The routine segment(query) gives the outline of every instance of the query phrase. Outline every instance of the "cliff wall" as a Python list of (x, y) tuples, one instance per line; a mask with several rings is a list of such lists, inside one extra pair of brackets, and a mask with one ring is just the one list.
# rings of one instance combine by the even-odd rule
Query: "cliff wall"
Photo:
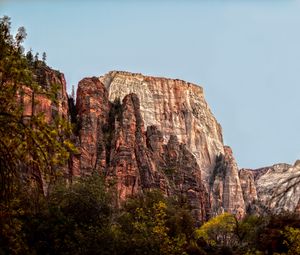
[[(275, 212), (288, 211), (300, 211), (300, 175), (299, 160), (294, 165), (280, 164), (255, 170), (249, 169), (239, 170), (231, 149), (223, 144), (221, 128), (207, 105), (202, 88), (196, 85), (176, 79), (159, 78), (124, 72), (114, 71), (100, 77), (85, 78), (78, 83), (75, 121), (76, 129), (74, 140), (80, 153), (72, 156), (68, 171), (73, 176), (89, 175), (93, 171), (101, 172), (116, 184), (117, 200), (118, 204), (128, 196), (150, 189), (159, 188), (165, 195), (182, 197), (190, 203), (195, 216), (199, 221), (203, 221), (209, 217), (227, 211), (241, 217), (247, 212), (261, 212), (267, 209)], [(36, 77), (46, 93), (52, 89), (53, 84), (59, 85), (55, 102), (44, 94), (33, 94), (30, 89), (25, 90), (22, 100), (25, 115), (44, 112), (47, 120), (51, 121), (57, 114), (67, 119), (71, 119), (66, 90), (66, 82), (62, 74), (45, 66), (36, 71)], [(33, 109), (33, 99), (36, 103)]]
[(104, 84), (108, 91), (109, 95), (109, 100), (113, 102), (116, 98), (121, 100), (128, 94), (135, 93), (140, 100), (140, 110), (144, 123), (145, 128), (155, 125), (162, 134), (165, 143), (168, 141), (171, 135), (175, 135), (180, 143), (185, 144), (188, 149), (195, 157), (201, 170), (203, 181), (207, 182), (211, 172), (214, 169), (216, 156), (224, 152), (221, 127), (212, 114), (204, 98), (203, 89), (199, 86), (177, 79), (171, 79), (152, 77), (125, 72), (118, 72), (114, 71), (100, 77), (100, 81)]
[[(86, 78), (79, 82), (76, 105), (80, 124), (79, 139), (80, 156), (75, 159), (76, 163), (72, 173), (81, 175), (88, 174), (94, 170), (104, 173), (108, 179), (112, 179), (116, 182), (118, 201), (124, 200), (127, 196), (141, 192), (146, 189), (159, 188), (166, 196), (177, 195), (184, 196), (193, 207), (193, 211), (199, 220), (203, 220), (213, 214), (217, 214), (220, 210), (232, 212), (244, 216), (245, 208), (241, 185), (239, 181), (237, 166), (230, 148), (223, 145), (221, 128), (212, 114), (204, 98), (203, 89), (196, 85), (179, 80), (151, 77), (123, 72), (111, 72), (99, 78)], [(223, 174), (214, 174), (220, 170)], [(219, 157), (225, 160), (218, 161)]]

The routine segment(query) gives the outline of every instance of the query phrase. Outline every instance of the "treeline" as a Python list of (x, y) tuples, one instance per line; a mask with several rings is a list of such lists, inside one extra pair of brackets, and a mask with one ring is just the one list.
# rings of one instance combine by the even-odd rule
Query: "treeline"
[(96, 173), (90, 176), (79, 179), (68, 180), (63, 177), (64, 169), (71, 154), (77, 152), (70, 138), (73, 131), (69, 123), (58, 117), (50, 123), (46, 122), (42, 113), (38, 113), (25, 116), (20, 100), (25, 92), (25, 87), (30, 89), (33, 105), (35, 92), (55, 99), (55, 92), (37, 82), (36, 68), (45, 67), (46, 54), (41, 62), (37, 56), (32, 60), (32, 52), (25, 54), (22, 43), (26, 36), (25, 28), (20, 28), (14, 37), (10, 32), (10, 19), (4, 16), (0, 21), (0, 203), (0, 254), (169, 254), (300, 254), (300, 232), (299, 217), (292, 215), (285, 215), (262, 217), (251, 215), (239, 221), (231, 214), (222, 214), (199, 227), (191, 214), (192, 208), (186, 202), (186, 197), (165, 198), (159, 191), (154, 190), (129, 198), (121, 204), (115, 196), (117, 187), (104, 181), (104, 177)]
[(96, 173), (90, 176), (76, 180), (72, 183), (66, 184), (65, 180), (57, 181), (49, 195), (45, 196), (39, 192), (33, 192), (29, 193), (21, 188), (15, 195), (8, 210), (0, 218), (1, 237), (0, 242), (0, 254), (142, 254), (274, 254), (300, 254), (300, 224), (299, 217), (292, 215), (282, 215), (263, 217), (252, 215), (238, 221), (233, 215), (226, 213), (213, 218), (201, 226), (197, 227), (190, 208), (184, 198), (166, 198), (159, 191), (155, 190), (129, 198), (119, 206), (116, 204), (115, 189), (114, 185), (108, 186), (100, 175)]

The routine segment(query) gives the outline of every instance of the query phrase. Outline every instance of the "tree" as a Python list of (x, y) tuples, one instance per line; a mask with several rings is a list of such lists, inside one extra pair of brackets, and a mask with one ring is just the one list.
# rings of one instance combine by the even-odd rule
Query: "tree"
[(289, 255), (300, 254), (300, 228), (285, 227), (285, 229), (283, 232), (283, 234), (286, 240), (285, 239), (284, 244), (286, 244), (288, 248), (288, 250), (287, 255)]
[(39, 53), (37, 52), (34, 57), (34, 68), (38, 68), (39, 62)]
[(120, 236), (119, 234), (120, 252), (117, 254), (184, 254), (184, 248), (187, 243), (186, 236), (182, 233), (171, 233), (168, 223), (172, 216), (169, 213), (174, 210), (170, 210), (171, 204), (164, 198), (160, 192), (155, 190), (150, 192), (147, 192), (128, 199), (125, 203), (120, 216), (118, 219), (119, 230)]
[(200, 228), (196, 230), (196, 238), (200, 239), (200, 238), (204, 239), (206, 243), (207, 243), (213, 247), (218, 245), (221, 246), (234, 246), (237, 242), (237, 240), (234, 234), (234, 232), (236, 225), (236, 219), (234, 215), (228, 213), (224, 213), (222, 214), (217, 216), (211, 219), (207, 222), (203, 224)]
[(33, 63), (33, 58), (32, 49), (31, 49), (27, 52), (26, 57), (27, 60), (29, 65), (32, 65)]
[(46, 53), (44, 52), (43, 51), (42, 58), (43, 63), (46, 63)]
[[(46, 92), (40, 85), (35, 82), (33, 74), (27, 59), (23, 54), (22, 43), (25, 38), (26, 33), (24, 28), (20, 28), (14, 39), (10, 32), (10, 18), (4, 16), (0, 21), (0, 125), (0, 192), (1, 206), (3, 201), (8, 202), (14, 193), (15, 184), (22, 182), (22, 185), (32, 182), (28, 187), (31, 187), (33, 179), (41, 190), (47, 186), (44, 185), (50, 183), (61, 173), (60, 169), (64, 166), (69, 155), (75, 149), (68, 137), (71, 131), (68, 123), (60, 118), (54, 119), (51, 123), (47, 123), (42, 113), (37, 113), (30, 116), (24, 116), (22, 100), (24, 94), (29, 90), (32, 94), (39, 93), (50, 96), (51, 92)], [(32, 100), (33, 107), (36, 102)]]

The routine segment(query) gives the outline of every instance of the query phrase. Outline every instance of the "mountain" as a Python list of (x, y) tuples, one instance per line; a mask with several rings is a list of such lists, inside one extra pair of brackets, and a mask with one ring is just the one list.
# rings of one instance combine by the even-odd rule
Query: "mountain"
[(280, 213), (286, 211), (300, 213), (300, 162), (298, 159), (294, 165), (284, 164), (275, 164), (275, 165), (254, 170), (241, 169), (240, 174), (241, 178), (246, 179), (245, 176), (249, 177), (248, 185), (251, 184), (254, 188), (252, 197), (249, 201), (249, 205), (253, 204), (253, 201), (255, 201), (255, 196), (257, 196), (259, 202), (270, 210), (276, 213)]
[[(103, 173), (107, 180), (115, 183), (117, 203), (119, 204), (128, 196), (150, 189), (158, 188), (167, 196), (177, 196), (188, 201), (196, 218), (201, 222), (224, 211), (230, 212), (242, 217), (249, 211), (261, 213), (262, 210), (273, 210), (277, 212), (284, 210), (299, 211), (300, 205), (300, 184), (291, 185), (300, 178), (299, 161), (293, 166), (282, 164), (256, 170), (248, 169), (239, 170), (231, 148), (224, 145), (221, 127), (213, 115), (204, 97), (203, 87), (181, 80), (147, 76), (127, 72), (113, 71), (99, 77), (84, 78), (79, 82), (75, 106), (66, 95), (66, 85), (62, 74), (47, 69), (42, 76), (45, 84), (51, 80), (61, 85), (56, 106), (40, 98), (43, 106), (39, 111), (45, 111), (47, 116), (58, 114), (69, 118), (76, 126), (74, 137), (79, 153), (72, 156), (68, 169), (69, 176), (84, 176), (96, 171)], [(30, 99), (25, 104), (30, 108)]]

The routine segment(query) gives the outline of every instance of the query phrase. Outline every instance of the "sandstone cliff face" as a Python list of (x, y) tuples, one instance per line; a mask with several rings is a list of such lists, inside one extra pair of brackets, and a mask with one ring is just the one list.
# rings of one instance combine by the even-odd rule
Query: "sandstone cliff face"
[(253, 171), (245, 169), (241, 169), (239, 172), (239, 177), (243, 194), (244, 201), (246, 209), (247, 212), (247, 210), (251, 210), (252, 206), (257, 200), (258, 199), (257, 194)]
[(107, 89), (109, 94), (109, 100), (113, 101), (118, 98), (121, 100), (128, 94), (135, 93), (140, 100), (140, 109), (145, 128), (154, 125), (161, 131), (165, 144), (168, 141), (171, 135), (175, 135), (180, 143), (184, 143), (190, 152), (195, 156), (202, 173), (203, 179), (206, 183), (215, 164), (215, 159), (218, 154), (224, 153), (223, 146), (221, 128), (212, 114), (204, 98), (203, 89), (196, 85), (179, 80), (152, 77), (124, 72), (111, 72), (100, 78)]
[(168, 196), (176, 195), (179, 197), (187, 200), (193, 208), (193, 212), (196, 218), (203, 222), (203, 221), (207, 219), (210, 213), (210, 206), (208, 193), (203, 183), (201, 176), (201, 172), (196, 159), (184, 144), (180, 143), (175, 135), (171, 135), (167, 144), (163, 144), (163, 138), (161, 133), (154, 125), (147, 128), (147, 145), (151, 153), (151, 157), (157, 172), (161, 173), (156, 185), (158, 187), (165, 192)]
[[(167, 196), (176, 195), (188, 200), (197, 219), (203, 221), (208, 217), (225, 211), (233, 213), (242, 218), (246, 211), (258, 212), (269, 209), (275, 212), (286, 211), (300, 211), (300, 164), (298, 160), (294, 165), (280, 164), (255, 170), (243, 169), (239, 171), (230, 148), (223, 145), (221, 129), (211, 112), (205, 101), (202, 88), (193, 84), (178, 80), (151, 77), (124, 72), (111, 72), (101, 77), (86, 78), (79, 82), (76, 101), (77, 116), (72, 116), (77, 126), (77, 131), (74, 138), (80, 153), (72, 156), (69, 166), (69, 173), (74, 176), (83, 176), (95, 171), (103, 173), (110, 179), (116, 181), (118, 203), (128, 196), (149, 189), (158, 188)], [(35, 72), (37, 82), (42, 85), (45, 93), (34, 93), (28, 88), (24, 88), (24, 94), (20, 96), (25, 116), (44, 112), (47, 121), (52, 121), (57, 114), (66, 119), (70, 118), (64, 75), (45, 66), (41, 66)], [(56, 86), (59, 85), (55, 102), (45, 95)]]
[(146, 151), (146, 143), (144, 133), (143, 121), (139, 109), (139, 100), (133, 93), (124, 98), (119, 115), (119, 120), (115, 118), (115, 133), (110, 154), (108, 175), (112, 177), (116, 177), (116, 182), (118, 193), (118, 200), (124, 200), (127, 196), (135, 194), (142, 191), (145, 188), (150, 188), (154, 182), (148, 155)]
[(77, 97), (76, 106), (78, 114), (79, 136), (78, 146), (80, 151), (80, 157), (73, 157), (72, 171), (73, 175), (84, 175), (89, 174), (94, 170), (103, 172), (106, 167), (106, 156), (105, 143), (103, 135), (103, 129), (108, 123), (109, 112), (111, 105), (108, 99), (108, 94), (102, 83), (96, 78), (85, 78), (79, 82), (77, 93)]
[[(193, 207), (195, 216), (200, 220), (204, 220), (210, 215), (214, 215), (226, 211), (234, 213), (241, 217), (245, 214), (246, 205), (255, 199), (255, 186), (253, 189), (247, 178), (239, 178), (238, 168), (230, 148), (223, 146), (221, 129), (205, 102), (202, 88), (184, 81), (161, 78), (157, 78), (123, 72), (111, 72), (104, 76), (99, 78), (85, 78), (79, 84), (77, 95), (77, 118), (80, 124), (78, 139), (78, 144), (81, 153), (78, 157), (74, 157), (72, 173), (76, 175), (85, 175), (94, 170), (104, 173), (108, 179), (115, 180), (117, 188), (117, 201), (122, 201), (128, 196), (148, 189), (159, 188), (167, 196), (176, 195), (185, 197)], [(252, 192), (249, 196), (248, 191)]]
[[(94, 170), (104, 173), (108, 179), (112, 179), (116, 182), (118, 203), (129, 196), (148, 189), (158, 188), (167, 196), (177, 195), (185, 197), (194, 209), (195, 216), (200, 220), (204, 220), (210, 215), (215, 215), (224, 211), (231, 212), (242, 218), (246, 211), (259, 211), (259, 204), (276, 211), (285, 210), (295, 211), (300, 209), (299, 196), (299, 185), (294, 185), (294, 181), (299, 179), (299, 162), (293, 166), (285, 165), (278, 165), (257, 170), (243, 169), (239, 171), (232, 152), (230, 148), (223, 145), (221, 129), (208, 107), (205, 101), (202, 88), (184, 81), (151, 77), (123, 72), (111, 72), (103, 76), (83, 79), (79, 84), (77, 95), (77, 119), (79, 127), (77, 142), (81, 155), (72, 156), (71, 173), (78, 176), (89, 174)], [(271, 199), (274, 194), (279, 194), (276, 199)]]
[(257, 193), (258, 198), (261, 203), (265, 205), (269, 208), (274, 212), (278, 213), (284, 211), (296, 212), (300, 213), (300, 161), (296, 161), (296, 162), (293, 166), (288, 164), (278, 164), (268, 167), (256, 170), (253, 171), (255, 177), (255, 181)]
[[(60, 115), (62, 117), (66, 119), (68, 118), (68, 98), (66, 90), (66, 82), (63, 74), (50, 68), (46, 66), (42, 66), (35, 70), (36, 74), (36, 81), (42, 86), (44, 91), (38, 94), (37, 93), (33, 93), (31, 89), (27, 87), (24, 87), (24, 92), (21, 98), (21, 102), (24, 108), (24, 116), (29, 116), (40, 113), (44, 113), (46, 121), (51, 121), (56, 115)], [(54, 86), (58, 88), (55, 92), (56, 102), (55, 102), (45, 94), (53, 89)]]
[(196, 218), (201, 221), (205, 220), (208, 216), (209, 208), (209, 201), (207, 193), (201, 179), (201, 172), (196, 159), (184, 144), (180, 143), (175, 135), (170, 135), (166, 143), (160, 130), (155, 126), (148, 126), (146, 131), (143, 118), (140, 109), (140, 101), (137, 95), (132, 93), (125, 96), (122, 102), (108, 102), (108, 92), (102, 83), (97, 78), (85, 78), (79, 84), (77, 98), (78, 120), (80, 121), (79, 142), (80, 154), (75, 160), (79, 168), (72, 171), (80, 175), (88, 174), (94, 170), (104, 173), (108, 179), (115, 181), (117, 190), (117, 202), (122, 201), (128, 196), (150, 189), (158, 188), (167, 196), (176, 195), (184, 197), (188, 200), (193, 209)]
[(232, 151), (229, 147), (225, 146), (224, 149), (225, 153), (218, 156), (216, 161), (216, 165), (214, 170), (211, 176), (210, 183), (211, 194), (212, 204), (212, 213), (215, 215), (221, 213), (225, 211), (235, 214), (240, 218), (244, 216), (245, 212), (245, 204), (241, 185), (238, 173), (238, 168), (232, 153)]

